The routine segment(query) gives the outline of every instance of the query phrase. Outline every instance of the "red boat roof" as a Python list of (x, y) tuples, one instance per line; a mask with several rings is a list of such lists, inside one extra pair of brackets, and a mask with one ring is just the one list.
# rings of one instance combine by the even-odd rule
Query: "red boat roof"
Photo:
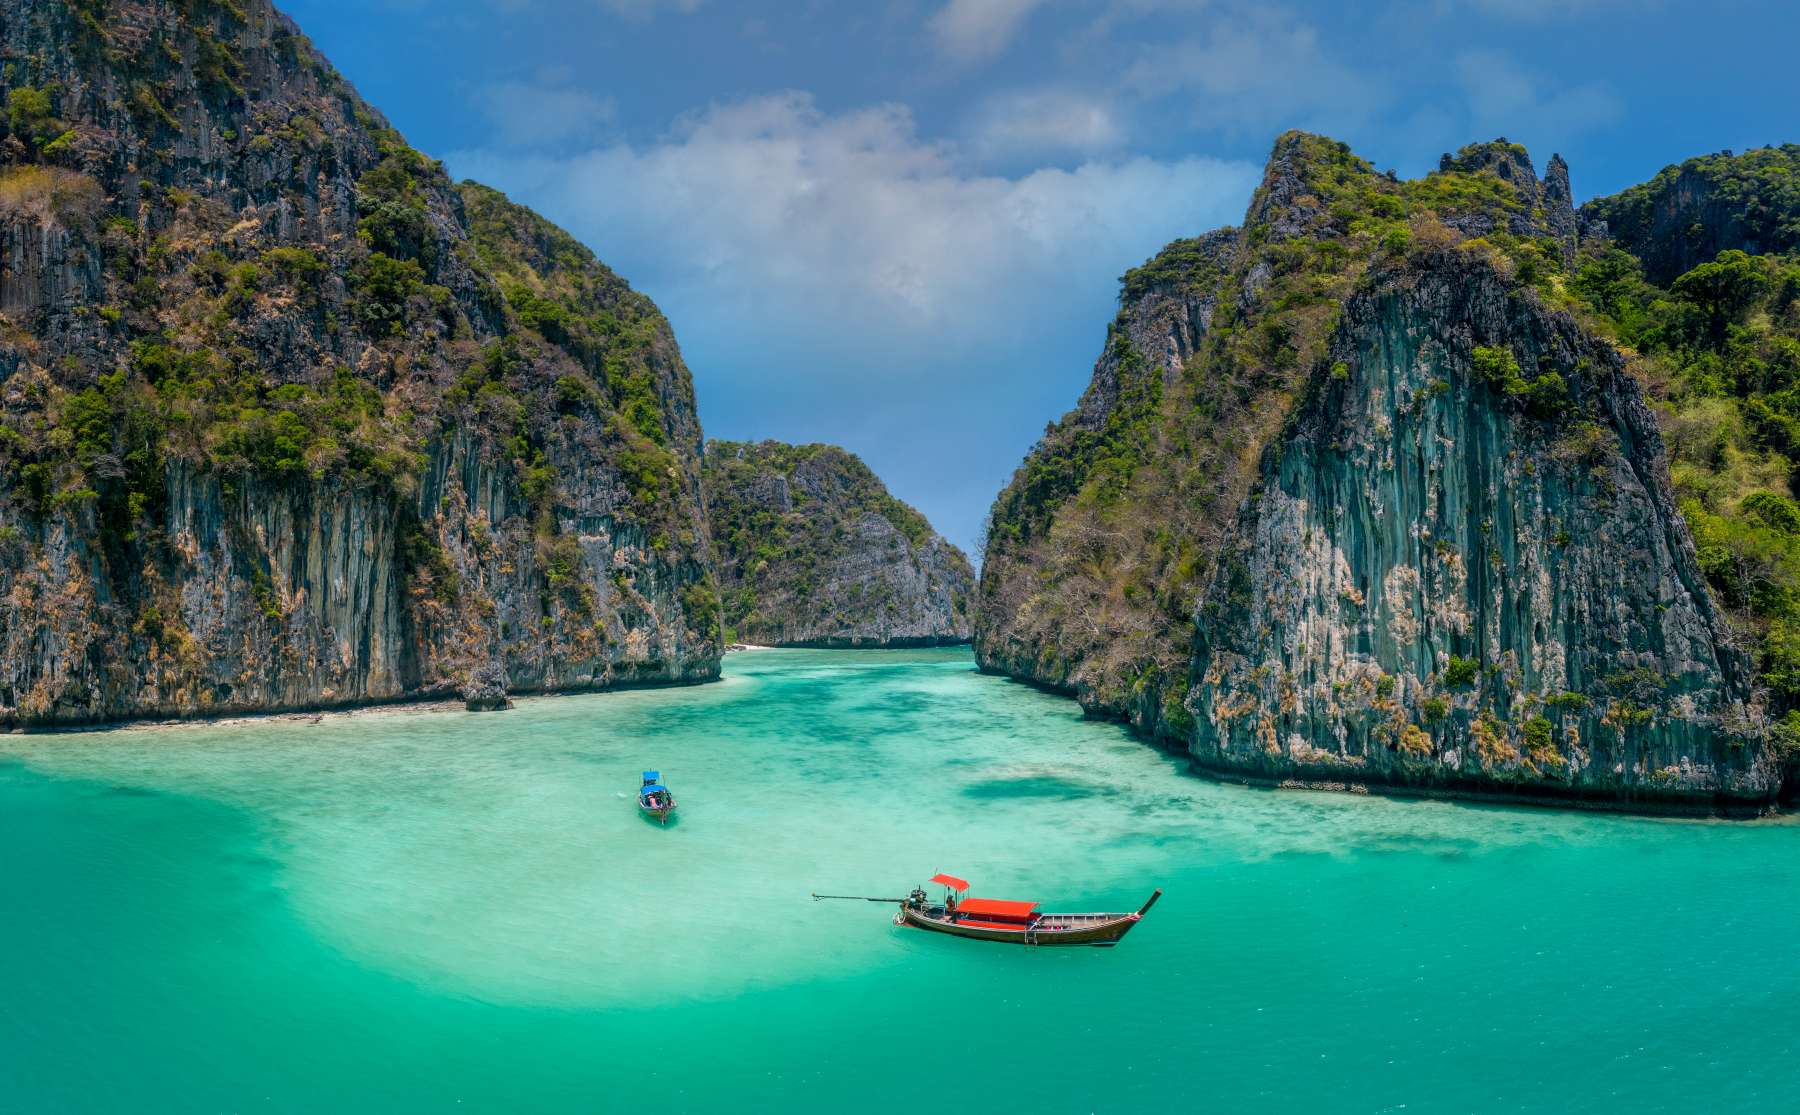
[(968, 898), (958, 903), (956, 909), (959, 914), (1025, 919), (1029, 917), (1039, 904), (1031, 901), (1002, 900), (979, 898)]
[(954, 876), (943, 873), (939, 873), (932, 877), (929, 882), (947, 886), (959, 892), (968, 890), (970, 885), (967, 881)]

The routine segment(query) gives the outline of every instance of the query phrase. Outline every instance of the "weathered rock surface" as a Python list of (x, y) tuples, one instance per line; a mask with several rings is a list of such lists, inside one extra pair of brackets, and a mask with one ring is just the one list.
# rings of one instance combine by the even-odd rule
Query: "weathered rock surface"
[(469, 711), (502, 711), (513, 707), (507, 693), (508, 676), (504, 665), (496, 662), (478, 666), (472, 671), (468, 682), (464, 685), (462, 695)]
[(1243, 228), (1174, 244), (1125, 279), (1120, 312), (1081, 404), (1047, 433), (994, 505), (973, 640), (981, 668), (1074, 694), (1092, 714), (1118, 717), (1215, 773), (1261, 781), (1584, 803), (1617, 808), (1758, 810), (1774, 802), (1782, 782), (1750, 664), (1710, 595), (1673, 497), (1658, 427), (1616, 352), (1555, 307), (1551, 274), (1575, 254), (1582, 234), (1559, 157), (1539, 182), (1523, 149), (1504, 141), (1469, 146), (1428, 178), (1404, 183), (1379, 174), (1333, 141), (1292, 133), (1279, 140)]
[[(1749, 658), (1735, 649), (1700, 576), (1686, 529), (1673, 505), (1658, 427), (1614, 350), (1529, 300), (1514, 298), (1496, 273), (1445, 254), (1383, 272), (1347, 304), (1328, 355), (1348, 373), (1319, 383), (1269, 462), (1197, 615), (1189, 746), (1198, 764), (1217, 771), (1322, 783), (1378, 781), (1400, 786), (1655, 803), (1762, 804), (1779, 780), (1768, 754), (1741, 731), (1752, 722)], [(1498, 350), (1566, 383), (1567, 410), (1539, 417), (1483, 381), (1470, 354)]]
[(706, 448), (705, 477), (712, 532), (718, 552), (724, 622), (732, 638), (758, 644), (809, 647), (905, 647), (950, 645), (969, 641), (974, 574), (964, 554), (941, 537), (918, 512), (895, 499), (859, 458), (835, 446), (711, 441)]
[(0, 148), (0, 723), (38, 725), (328, 706), (456, 694), (496, 662), (503, 693), (715, 678), (722, 649), (699, 480), (700, 435), (689, 376), (662, 315), (570, 237), (488, 189), (452, 185), (439, 167), (411, 150), (266, 0), (44, 4), (0, 0), (0, 91), (16, 106)]

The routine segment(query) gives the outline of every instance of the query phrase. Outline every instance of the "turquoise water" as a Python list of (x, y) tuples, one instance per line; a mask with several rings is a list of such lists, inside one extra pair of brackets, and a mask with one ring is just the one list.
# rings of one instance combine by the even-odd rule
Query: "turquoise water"
[[(905, 1102), (1073, 1111), (1760, 1111), (1792, 1109), (1800, 1100), (1800, 829), (1788, 823), (1675, 822), (1248, 789), (1206, 782), (1111, 726), (1082, 721), (1072, 703), (973, 672), (966, 651), (756, 652), (731, 656), (718, 686), (531, 700), (505, 715), (395, 710), (325, 719), (0, 739), (0, 1108), (10, 1111), (889, 1110)], [(811, 902), (809, 890), (896, 895), (941, 868), (973, 878), (978, 894), (1042, 899), (1049, 907), (1132, 909), (1158, 884), (1166, 898), (1118, 949), (1012, 950), (896, 929), (885, 906)], [(659, 766), (684, 804), (668, 831), (638, 817), (631, 793), (642, 766)]]

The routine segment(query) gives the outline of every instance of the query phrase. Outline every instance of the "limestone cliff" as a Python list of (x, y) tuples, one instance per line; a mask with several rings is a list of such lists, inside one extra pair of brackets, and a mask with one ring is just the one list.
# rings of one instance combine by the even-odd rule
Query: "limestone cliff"
[(411, 149), (265, 0), (0, 0), (0, 91), (9, 106), (0, 148), (0, 722), (30, 725), (332, 705), (458, 692), (478, 669), (520, 691), (693, 681), (716, 676), (721, 648), (699, 479), (700, 437), (689, 374), (658, 310), (563, 233), (488, 189), (450, 183), (439, 166)]
[(1255, 779), (1656, 808), (1760, 809), (1777, 798), (1782, 774), (1752, 662), (1713, 597), (1673, 494), (1662, 437), (1635, 378), (1567, 288), (1582, 245), (1561, 159), (1540, 182), (1524, 150), (1503, 140), (1466, 148), (1425, 179), (1401, 183), (1323, 138), (1290, 133), (1280, 140), (1242, 228), (1177, 243), (1125, 279), (1120, 312), (1082, 404), (1047, 433), (994, 506), (974, 638), (981, 667), (1072, 692), (1094, 713), (1121, 717), (1215, 772)]
[(724, 623), (732, 638), (758, 644), (815, 647), (891, 647), (948, 645), (969, 641), (974, 574), (965, 556), (933, 530), (923, 516), (894, 497), (858, 457), (834, 446), (712, 441), (707, 445), (704, 472), (712, 533), (718, 549)]

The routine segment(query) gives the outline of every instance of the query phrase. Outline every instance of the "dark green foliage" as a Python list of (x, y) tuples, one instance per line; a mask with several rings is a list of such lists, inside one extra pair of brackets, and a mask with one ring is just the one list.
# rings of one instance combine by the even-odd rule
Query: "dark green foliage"
[(7, 131), (29, 147), (35, 149), (53, 141), (65, 131), (65, 126), (53, 116), (49, 90), (20, 85), (7, 91), (5, 104)]
[[(1644, 262), (1607, 242), (1586, 246), (1569, 290), (1603, 327), (1639, 353), (1637, 368), (1662, 408), (1677, 496), (1693, 536), (1701, 569), (1722, 603), (1758, 638), (1761, 674), (1784, 700), (1800, 699), (1800, 597), (1800, 513), (1793, 486), (1800, 468), (1800, 260), (1782, 255), (1752, 255), (1730, 248), (1674, 277), (1665, 290), (1646, 280)], [(1744, 174), (1762, 184), (1750, 192), (1765, 200), (1784, 196), (1782, 161), (1759, 158), (1735, 169), (1715, 157), (1689, 163), (1730, 180)], [(1630, 191), (1609, 202), (1635, 206), (1653, 194)], [(1754, 221), (1764, 230), (1778, 226), (1769, 210), (1758, 208)]]
[(294, 285), (314, 282), (326, 268), (323, 260), (311, 250), (299, 247), (276, 247), (263, 253), (262, 260), (286, 282)]
[(1569, 392), (1563, 376), (1556, 372), (1541, 372), (1532, 379), (1524, 378), (1512, 350), (1478, 346), (1473, 350), (1472, 359), (1477, 378), (1505, 397), (1516, 402), (1536, 418), (1549, 419), (1562, 415), (1569, 408)]
[(1583, 211), (1606, 222), (1610, 235), (1620, 246), (1645, 261), (1651, 280), (1664, 283), (1732, 248), (1766, 255), (1800, 250), (1800, 145), (1787, 144), (1734, 155), (1728, 152), (1694, 158), (1665, 169), (1649, 182), (1588, 204)]
[[(103, 548), (115, 553), (137, 537), (137, 523), (159, 514), (164, 501), (162, 425), (153, 393), (121, 372), (102, 377), (98, 385), (65, 397), (56, 425), (71, 435), (74, 463), (80, 472), (57, 494), (66, 500), (70, 495), (95, 499)], [(58, 498), (46, 491), (37, 494), (39, 514)], [(45, 462), (39, 483), (48, 484), (52, 468)]]
[(1772, 734), (1772, 739), (1778, 757), (1787, 764), (1800, 763), (1800, 710), (1789, 709), (1775, 725)]
[(418, 262), (427, 272), (435, 265), (439, 240), (427, 208), (425, 186), (444, 184), (441, 168), (407, 145), (396, 133), (384, 132), (377, 137), (384, 160), (358, 180), (359, 235), (373, 252), (400, 260)]
[(376, 335), (401, 333), (406, 325), (410, 300), (425, 290), (424, 268), (411, 259), (402, 260), (376, 253), (367, 257), (351, 272), (350, 285), (355, 297), (354, 310), (359, 323)]
[(721, 605), (718, 593), (709, 582), (697, 582), (682, 587), (680, 598), (687, 625), (707, 640), (716, 639), (720, 634)]
[(173, 132), (180, 132), (180, 124), (154, 89), (149, 84), (138, 84), (133, 90), (128, 105), (140, 127), (153, 134), (159, 130), (159, 126)]
[(669, 447), (669, 421), (656, 350), (666, 337), (667, 325), (656, 308), (598, 261), (584, 245), (535, 214), (511, 203), (497, 192), (470, 182), (460, 186), (476, 247), (484, 263), (497, 278), (504, 300), (520, 326), (564, 350), (604, 389), (612, 407), (636, 433), (658, 447)]
[[(404, 438), (389, 426), (381, 394), (341, 366), (322, 389), (300, 384), (269, 386), (253, 368), (243, 368), (215, 351), (146, 340), (133, 345), (130, 372), (103, 377), (99, 387), (69, 395), (56, 422), (73, 436), (73, 463), (87, 474), (109, 452), (121, 455), (142, 505), (161, 499), (163, 459), (170, 451), (198, 457), (228, 476), (255, 473), (270, 477), (336, 474), (393, 485), (417, 468)], [(109, 435), (116, 444), (107, 450)]]
[(1192, 713), (1183, 702), (1181, 693), (1177, 687), (1170, 687), (1165, 694), (1162, 709), (1162, 716), (1164, 727), (1178, 738), (1185, 739), (1191, 735), (1196, 725), (1195, 719)]
[(1042, 528), (1062, 503), (1084, 490), (1097, 505), (1117, 505), (1125, 496), (1138, 469), (1151, 449), (1163, 395), (1163, 380), (1136, 349), (1123, 328), (1114, 327), (1109, 337), (1109, 354), (1117, 373), (1118, 396), (1099, 431), (1082, 428), (1053, 429), (1027, 460), (996, 506), (994, 522), (1012, 541), (1025, 541)]
[(1451, 689), (1469, 688), (1475, 684), (1479, 675), (1479, 663), (1476, 659), (1450, 655), (1442, 673), (1442, 682), (1445, 687)]
[(582, 575), (586, 565), (585, 557), (578, 538), (568, 534), (558, 534), (546, 540), (543, 545), (543, 560), (546, 577), (553, 590), (564, 590), (583, 582)]
[(1155, 288), (1167, 288), (1176, 292), (1201, 287), (1217, 279), (1219, 273), (1214, 257), (1203, 249), (1203, 240), (1199, 238), (1174, 241), (1143, 265), (1128, 272), (1120, 279), (1121, 301), (1134, 301)]
[(1742, 251), (1732, 250), (1721, 253), (1715, 261), (1703, 264), (1680, 276), (1672, 286), (1671, 293), (1698, 308), (1705, 316), (1708, 335), (1715, 344), (1722, 340), (1730, 326), (1742, 324), (1745, 316), (1766, 294), (1773, 281), (1767, 270)]
[(1781, 534), (1791, 536), (1800, 535), (1800, 506), (1791, 498), (1760, 490), (1744, 498), (1739, 509), (1747, 516), (1764, 526)]
[[(189, 12), (188, 20), (193, 32), (195, 73), (204, 94), (215, 98), (240, 97), (245, 93), (240, 80), (245, 76), (245, 64), (230, 43), (220, 38), (211, 27), (202, 24), (194, 17), (200, 13)], [(242, 24), (245, 19), (244, 13), (233, 4), (220, 5), (233, 13), (232, 23)]]

